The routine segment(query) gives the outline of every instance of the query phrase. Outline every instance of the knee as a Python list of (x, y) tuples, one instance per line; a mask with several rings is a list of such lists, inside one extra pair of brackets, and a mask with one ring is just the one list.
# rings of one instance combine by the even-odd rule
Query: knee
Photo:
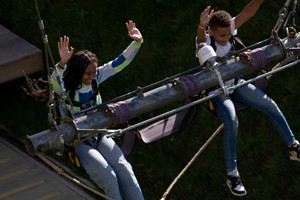
[(237, 117), (235, 117), (234, 121), (233, 124), (234, 122), (234, 126), (237, 130), (239, 126), (239, 122)]
[(114, 187), (118, 185), (118, 179), (116, 173), (111, 169), (112, 170), (107, 170), (103, 171), (99, 170), (96, 168), (87, 171), (88, 174), (93, 181), (102, 188), (109, 188)]
[(224, 126), (225, 126), (231, 129), (238, 129), (239, 124), (238, 120), (237, 115), (233, 115), (227, 118), (225, 119), (227, 120), (223, 120)]

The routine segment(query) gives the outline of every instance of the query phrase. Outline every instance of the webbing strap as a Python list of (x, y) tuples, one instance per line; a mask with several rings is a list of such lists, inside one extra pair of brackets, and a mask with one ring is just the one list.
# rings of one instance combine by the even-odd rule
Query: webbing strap
[(175, 79), (175, 82), (179, 83), (179, 84), (181, 87), (183, 94), (185, 98), (191, 97), (198, 93), (198, 92), (200, 89), (200, 83), (195, 75), (185, 75), (187, 76), (182, 76)]
[(258, 70), (262, 67), (266, 66), (267, 64), (267, 58), (264, 52), (261, 48), (256, 48), (258, 49), (251, 50), (245, 51), (247, 52), (242, 53), (242, 55), (246, 56), (250, 63), (251, 67), (255, 68), (254, 69), (254, 70)]
[(106, 107), (107, 112), (112, 115), (113, 119), (113, 124), (111, 125), (114, 125), (126, 122), (130, 120), (131, 119), (131, 115), (130, 110), (128, 106), (128, 105), (121, 101), (120, 102), (108, 104)]

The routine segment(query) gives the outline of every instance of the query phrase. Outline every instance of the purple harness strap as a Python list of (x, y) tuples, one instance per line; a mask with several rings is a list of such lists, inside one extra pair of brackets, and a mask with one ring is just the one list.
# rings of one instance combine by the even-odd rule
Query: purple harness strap
[(113, 124), (111, 125), (114, 125), (126, 122), (130, 120), (131, 119), (131, 115), (130, 110), (126, 104), (124, 102), (120, 101), (120, 102), (108, 104), (106, 107), (107, 113), (109, 113), (113, 118)]
[(261, 67), (266, 66), (267, 62), (267, 59), (263, 50), (259, 48), (256, 49), (247, 51), (242, 54), (243, 55), (249, 60), (251, 67), (252, 67), (256, 70), (260, 69)]
[(191, 97), (198, 93), (200, 89), (200, 83), (195, 75), (185, 75), (187, 76), (182, 76), (175, 79), (175, 82), (179, 84), (185, 98)]

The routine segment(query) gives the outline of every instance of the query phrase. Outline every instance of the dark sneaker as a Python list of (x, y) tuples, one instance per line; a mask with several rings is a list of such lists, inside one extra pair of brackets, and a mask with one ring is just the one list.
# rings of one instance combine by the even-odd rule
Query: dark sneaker
[(296, 144), (292, 146), (289, 148), (289, 155), (291, 160), (293, 160), (300, 161), (300, 145), (298, 144)]
[(232, 194), (236, 196), (243, 196), (247, 194), (247, 193), (243, 185), (239, 176), (238, 177), (232, 176), (227, 176), (227, 185), (229, 188)]

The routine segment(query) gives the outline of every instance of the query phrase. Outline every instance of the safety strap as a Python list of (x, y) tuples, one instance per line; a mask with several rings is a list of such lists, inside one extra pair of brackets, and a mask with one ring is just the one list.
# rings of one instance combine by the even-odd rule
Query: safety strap
[[(247, 48), (246, 47), (238, 35), (231, 35), (231, 36), (229, 40), (230, 44), (231, 42), (231, 48), (227, 56), (224, 57), (227, 57), (235, 53), (236, 52), (235, 48), (236, 44), (236, 42), (242, 46), (243, 48)], [(210, 46), (216, 51), (217, 47), (216, 46), (214, 37), (210, 36), (211, 42)], [(223, 59), (219, 57), (217, 60), (221, 60)]]
[(99, 92), (96, 80), (95, 79), (93, 80), (91, 85), (92, 85), (93, 94), (91, 98), (90, 97), (89, 101), (82, 103), (78, 101), (73, 100), (75, 95), (75, 91), (70, 91), (69, 97), (70, 95), (73, 106), (78, 107), (82, 107), (80, 108), (84, 109), (88, 106), (87, 105), (93, 106), (95, 101), (96, 101), (96, 98), (99, 93)]

